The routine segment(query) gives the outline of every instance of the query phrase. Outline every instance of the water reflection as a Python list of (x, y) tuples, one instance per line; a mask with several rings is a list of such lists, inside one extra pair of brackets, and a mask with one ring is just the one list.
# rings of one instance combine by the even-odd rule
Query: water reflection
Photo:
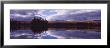
[(78, 28), (35, 28), (28, 26), (25, 27), (21, 26), (22, 27), (18, 26), (20, 27), (11, 28), (11, 34), (10, 38), (13, 39), (100, 39), (101, 37), (101, 32), (99, 28), (98, 27), (94, 28), (82, 28), (84, 29)]

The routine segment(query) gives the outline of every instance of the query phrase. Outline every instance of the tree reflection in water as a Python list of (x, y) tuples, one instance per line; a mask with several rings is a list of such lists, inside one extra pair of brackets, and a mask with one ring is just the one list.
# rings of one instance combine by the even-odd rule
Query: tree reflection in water
[[(69, 38), (67, 39), (72, 38), (84, 38), (89, 39), (93, 38), (93, 39), (97, 38), (101, 38), (100, 34), (101, 36), (100, 31), (99, 29), (83, 29), (69, 28), (37, 28), (33, 27), (35, 28), (31, 27), (20, 27), (22, 28), (18, 28), (15, 30), (11, 31), (11, 35), (14, 35), (10, 37), (12, 38), (10, 39), (41, 39), (39, 38), (45, 39), (49, 39), (47, 38), (51, 39), (55, 39), (56, 37), (58, 38)], [(18, 38), (17, 36), (18, 33)], [(16, 27), (15, 26), (15, 28), (16, 28)], [(64, 37), (62, 37), (62, 36), (63, 36)]]

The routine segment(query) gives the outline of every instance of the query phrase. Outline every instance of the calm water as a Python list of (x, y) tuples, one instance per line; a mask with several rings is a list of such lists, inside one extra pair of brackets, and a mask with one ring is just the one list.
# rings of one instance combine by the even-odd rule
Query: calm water
[[(38, 32), (34, 32), (30, 29), (25, 29), (27, 30), (23, 29), (19, 29), (21, 30), (14, 30), (9, 33), (11, 33), (10, 38), (13, 39), (100, 39), (101, 37), (101, 31), (96, 29), (49, 29), (46, 31)], [(37, 29), (36, 28), (36, 30), (37, 30)]]

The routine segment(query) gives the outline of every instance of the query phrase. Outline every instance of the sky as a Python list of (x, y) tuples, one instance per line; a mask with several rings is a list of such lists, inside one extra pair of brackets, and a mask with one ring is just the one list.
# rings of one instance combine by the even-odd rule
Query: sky
[(49, 21), (86, 21), (97, 20), (101, 20), (101, 10), (99, 9), (11, 9), (10, 12), (10, 18), (15, 20), (22, 21), (30, 21), (34, 18), (32, 17), (40, 17)]

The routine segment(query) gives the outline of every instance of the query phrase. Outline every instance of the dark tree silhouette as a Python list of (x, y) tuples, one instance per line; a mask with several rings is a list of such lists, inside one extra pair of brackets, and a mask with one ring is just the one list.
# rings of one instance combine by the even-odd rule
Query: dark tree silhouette
[(40, 32), (48, 30), (48, 21), (40, 17), (34, 17), (31, 22), (31, 28), (33, 32), (39, 32), (40, 34)]
[(43, 28), (47, 27), (48, 21), (40, 17), (34, 17), (31, 22), (31, 25), (34, 27), (39, 28)]

